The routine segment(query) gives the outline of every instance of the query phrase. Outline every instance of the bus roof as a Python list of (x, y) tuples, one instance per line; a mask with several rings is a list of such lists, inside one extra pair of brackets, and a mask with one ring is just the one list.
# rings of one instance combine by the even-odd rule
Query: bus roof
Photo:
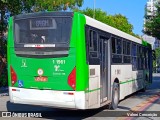
[(105, 31), (109, 33), (111, 33), (117, 36), (130, 40), (134, 42), (142, 44), (142, 40), (135, 37), (126, 33), (115, 28), (101, 22), (85, 15), (86, 19), (86, 24), (90, 26), (92, 26), (98, 29)]

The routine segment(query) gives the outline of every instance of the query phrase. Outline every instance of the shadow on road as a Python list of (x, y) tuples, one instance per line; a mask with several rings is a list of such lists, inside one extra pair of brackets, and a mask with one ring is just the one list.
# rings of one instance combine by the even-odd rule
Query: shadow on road
[(70, 110), (66, 109), (68, 110), (63, 109), (53, 108), (46, 107), (33, 105), (19, 104), (15, 104), (14, 102), (14, 104), (8, 101), (7, 103), (7, 107), (8, 111), (12, 112), (23, 113), (41, 113), (43, 118), (50, 119), (52, 119), (61, 120), (65, 118), (65, 120), (67, 119), (69, 120), (74, 119), (79, 120), (93, 116), (91, 117), (94, 117), (95, 116), (106, 109), (108, 106), (103, 107), (98, 109), (86, 110)]
[(119, 106), (117, 107), (121, 110), (129, 111), (131, 108), (123, 106)]
[[(160, 80), (160, 77), (156, 76), (155, 78), (154, 76), (154, 81), (158, 80)], [(158, 82), (159, 81), (157, 81), (157, 82)]]

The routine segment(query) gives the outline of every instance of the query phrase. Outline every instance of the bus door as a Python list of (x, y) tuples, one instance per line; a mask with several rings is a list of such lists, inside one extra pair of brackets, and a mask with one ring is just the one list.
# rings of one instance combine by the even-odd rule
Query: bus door
[(100, 51), (100, 74), (101, 72), (100, 76), (101, 74), (100, 80), (101, 90), (100, 97), (101, 95), (100, 100), (101, 98), (100, 102), (102, 103), (105, 102), (110, 99), (110, 55), (109, 42), (109, 38), (102, 36), (101, 35), (99, 39), (100, 45), (99, 43), (100, 47), (99, 45)]

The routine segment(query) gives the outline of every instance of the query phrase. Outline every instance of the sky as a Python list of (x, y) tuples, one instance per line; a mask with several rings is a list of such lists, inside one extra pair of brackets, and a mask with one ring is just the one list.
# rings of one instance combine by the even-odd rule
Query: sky
[(95, 8), (100, 8), (108, 14), (112, 15), (117, 14), (121, 14), (125, 16), (127, 17), (125, 18), (128, 18), (129, 23), (133, 25), (133, 32), (136, 34), (143, 35), (142, 31), (143, 27), (144, 19), (145, 9), (144, 11), (145, 7), (145, 6), (148, 0), (89, 0), (84, 0), (84, 3), (82, 7), (80, 8), (83, 9), (84, 9), (88, 7), (91, 8), (93, 8), (94, 4), (94, 1), (95, 1)]

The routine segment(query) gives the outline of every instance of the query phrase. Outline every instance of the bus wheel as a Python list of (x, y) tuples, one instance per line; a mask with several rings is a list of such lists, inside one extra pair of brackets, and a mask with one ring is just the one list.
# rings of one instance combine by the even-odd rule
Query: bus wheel
[(146, 86), (143, 86), (145, 87), (141, 89), (141, 92), (145, 92), (146, 90)]
[(118, 107), (119, 99), (119, 84), (115, 82), (113, 83), (112, 96), (112, 101), (110, 107), (110, 109), (114, 110)]

